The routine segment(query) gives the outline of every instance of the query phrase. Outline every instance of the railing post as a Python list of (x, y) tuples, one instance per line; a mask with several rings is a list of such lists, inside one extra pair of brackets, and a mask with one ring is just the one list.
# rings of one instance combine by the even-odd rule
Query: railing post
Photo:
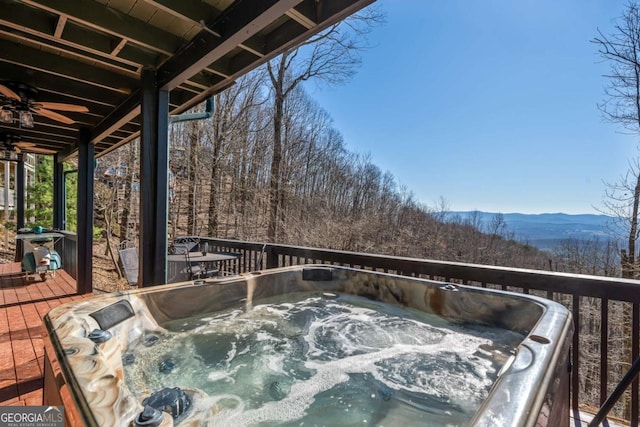
[[(23, 228), (25, 224), (25, 175), (24, 160), (19, 160), (16, 165), (16, 230)], [(15, 261), (20, 262), (23, 255), (23, 244), (22, 240), (16, 241), (16, 256)], [(5, 168), (9, 163), (7, 161)]]
[(267, 256), (267, 263), (266, 268), (269, 269), (278, 268), (279, 266), (278, 252), (277, 252), (275, 247), (271, 245), (268, 245), (265, 249), (265, 253)]

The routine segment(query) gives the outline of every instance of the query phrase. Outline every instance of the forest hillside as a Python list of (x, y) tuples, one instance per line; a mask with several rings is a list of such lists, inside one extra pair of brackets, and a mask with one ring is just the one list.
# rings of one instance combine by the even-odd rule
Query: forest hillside
[[(605, 241), (567, 241), (554, 253), (543, 252), (519, 239), (508, 227), (503, 215), (451, 217), (445, 200), (440, 200), (437, 206), (428, 206), (415, 199), (411, 191), (400, 184), (390, 172), (384, 172), (365, 155), (349, 151), (339, 131), (332, 126), (331, 116), (314, 101), (300, 85), (292, 92), (284, 103), (282, 154), (277, 194), (273, 192), (273, 107), (268, 86), (260, 70), (239, 80), (234, 86), (215, 96), (215, 110), (207, 120), (173, 123), (170, 129), (170, 175), (168, 231), (170, 236), (195, 235), (254, 241), (273, 241), (278, 243), (421, 258), (528, 268), (615, 275), (616, 267), (612, 257), (596, 255)], [(101, 158), (96, 169), (96, 225), (109, 235), (121, 240), (137, 240), (138, 180), (138, 141), (133, 142)], [(269, 239), (272, 197), (277, 197), (278, 212), (274, 229), (276, 239)]]

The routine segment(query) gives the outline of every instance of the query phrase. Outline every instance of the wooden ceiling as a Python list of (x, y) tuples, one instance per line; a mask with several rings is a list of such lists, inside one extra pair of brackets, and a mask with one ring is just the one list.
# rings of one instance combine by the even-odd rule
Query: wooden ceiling
[(86, 106), (89, 112), (57, 111), (73, 120), (74, 124), (65, 124), (35, 113), (33, 128), (23, 128), (18, 121), (0, 124), (0, 134), (10, 132), (42, 149), (55, 151), (62, 157), (73, 155), (77, 148), (77, 141), (80, 131), (89, 132), (97, 157), (139, 136), (141, 69), (151, 67), (157, 70), (159, 88), (170, 90), (170, 113), (178, 115), (232, 84), (237, 78), (289, 48), (374, 1), (368, 0), (0, 0), (0, 83), (14, 89), (20, 84), (35, 89), (32, 101), (62, 103)]

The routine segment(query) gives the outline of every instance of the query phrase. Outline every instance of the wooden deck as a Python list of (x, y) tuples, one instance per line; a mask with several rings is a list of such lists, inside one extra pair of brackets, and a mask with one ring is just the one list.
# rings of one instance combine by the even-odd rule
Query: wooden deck
[(49, 310), (61, 304), (89, 296), (76, 294), (76, 281), (63, 270), (58, 270), (55, 278), (48, 277), (44, 282), (31, 276), (28, 280), (21, 271), (19, 263), (0, 264), (0, 405), (42, 405), (43, 369), (43, 360), (44, 354), (42, 337), (45, 332), (42, 319)]

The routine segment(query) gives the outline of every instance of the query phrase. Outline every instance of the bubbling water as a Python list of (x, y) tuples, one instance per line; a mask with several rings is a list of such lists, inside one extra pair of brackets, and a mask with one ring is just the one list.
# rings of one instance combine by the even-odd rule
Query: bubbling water
[(504, 362), (523, 339), (522, 335), (500, 329), (474, 325), (456, 325), (434, 315), (350, 295), (328, 296), (316, 293), (304, 293), (257, 302), (249, 309), (234, 309), (164, 324), (168, 331), (152, 348), (136, 342), (127, 351), (136, 353), (136, 362), (125, 366), (126, 382), (138, 399), (164, 387), (198, 388), (209, 396), (194, 402), (197, 407), (211, 409), (208, 424), (217, 426), (334, 425), (466, 425), (486, 396)]

